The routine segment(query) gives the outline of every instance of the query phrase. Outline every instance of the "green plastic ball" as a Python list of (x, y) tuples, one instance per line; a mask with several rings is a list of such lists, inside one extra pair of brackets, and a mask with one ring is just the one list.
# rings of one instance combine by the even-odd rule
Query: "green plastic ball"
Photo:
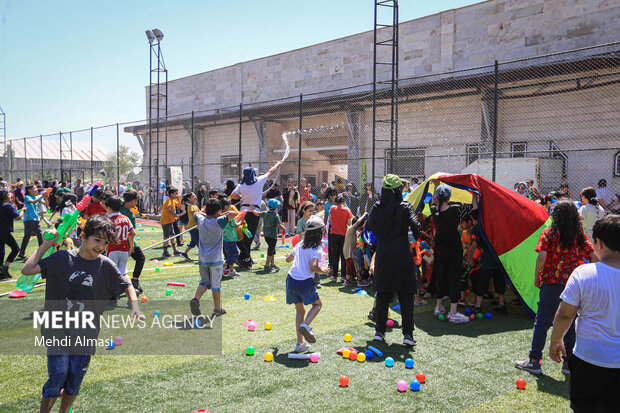
[(261, 254), (261, 258), (264, 258), (264, 254)]
[(482, 313), (478, 313), (477, 315), (476, 313), (476, 317), (478, 320), (482, 320), (484, 316), (483, 315)]
[(155, 272), (160, 272), (160, 268), (158, 267), (156, 267), (155, 270)]
[(166, 296), (170, 296), (172, 293), (173, 292), (169, 289), (168, 288), (165, 292)]
[(253, 356), (255, 352), (255, 348), (252, 346), (250, 346), (246, 348), (246, 355)]
[(438, 317), (440, 321), (444, 321), (446, 320), (446, 316), (442, 314), (440, 315), (438, 316), (440, 317)]

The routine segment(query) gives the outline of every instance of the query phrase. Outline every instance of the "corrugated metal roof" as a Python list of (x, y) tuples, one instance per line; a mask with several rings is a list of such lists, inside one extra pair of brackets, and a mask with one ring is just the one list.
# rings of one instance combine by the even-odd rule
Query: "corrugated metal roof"
[[(15, 154), (15, 158), (23, 159), (25, 151), (28, 159), (41, 159), (41, 141), (38, 139), (26, 139), (26, 144), (24, 149), (24, 139), (11, 139), (6, 142), (11, 143)], [(42, 145), (43, 159), (56, 160), (60, 160), (60, 143), (58, 139), (42, 139)], [(72, 160), (77, 161), (91, 161), (90, 148), (91, 150), (90, 142), (78, 141), (74, 140), (72, 143), (72, 151), (73, 155)], [(108, 154), (104, 147), (94, 142), (93, 145), (93, 153), (92, 160), (98, 162), (102, 162), (106, 160)], [(71, 158), (68, 149), (68, 143), (63, 142), (63, 160), (70, 160)], [(0, 157), (4, 155), (4, 147), (3, 142), (0, 142)]]

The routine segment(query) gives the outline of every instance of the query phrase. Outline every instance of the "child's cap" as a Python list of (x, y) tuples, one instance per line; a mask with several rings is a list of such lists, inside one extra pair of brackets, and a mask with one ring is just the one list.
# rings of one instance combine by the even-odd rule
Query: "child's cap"
[(435, 192), (436, 196), (439, 198), (443, 199), (447, 199), (451, 197), (451, 189), (448, 185), (444, 184), (438, 186)]
[(311, 230), (323, 228), (325, 224), (321, 218), (315, 215), (314, 215), (309, 218), (307, 222), (306, 227), (307, 230)]
[(269, 209), (274, 210), (279, 206), (281, 205), (281, 202), (275, 199), (271, 199), (269, 200), (268, 201), (268, 205)]

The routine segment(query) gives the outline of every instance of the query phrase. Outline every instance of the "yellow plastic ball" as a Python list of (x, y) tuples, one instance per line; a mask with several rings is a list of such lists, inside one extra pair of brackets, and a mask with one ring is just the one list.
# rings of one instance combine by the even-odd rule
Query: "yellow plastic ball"
[(273, 354), (274, 353), (268, 352), (266, 353), (265, 353), (264, 357), (265, 361), (270, 362), (272, 361), (274, 357)]
[(268, 322), (266, 322), (265, 325), (265, 329), (267, 330), (271, 330), (272, 328), (272, 323)]
[(366, 356), (364, 352), (359, 352), (357, 356), (357, 361), (360, 362), (364, 362), (366, 360)]
[(352, 339), (352, 335), (347, 333), (347, 334), (344, 335), (344, 341), (346, 342), (350, 342)]
[(350, 356), (350, 352), (352, 352), (348, 349), (344, 349), (342, 354), (343, 356), (343, 358), (348, 359)]

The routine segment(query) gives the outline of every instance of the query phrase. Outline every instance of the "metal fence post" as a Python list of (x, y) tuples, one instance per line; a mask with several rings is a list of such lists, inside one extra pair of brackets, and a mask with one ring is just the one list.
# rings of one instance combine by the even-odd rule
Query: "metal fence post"
[(40, 177), (42, 181), (45, 179), (43, 175), (43, 138), (41, 134), (40, 137)]
[(299, 103), (299, 121), (298, 144), (298, 165), (297, 184), (299, 184), (301, 177), (301, 170), (302, 148), (302, 132), (303, 110), (303, 94), (300, 94)]
[(194, 165), (195, 160), (194, 156), (195, 150), (195, 146), (194, 123), (194, 111), (192, 111), (191, 114), (191, 127), (190, 134), (191, 152), (190, 156), (191, 162), (190, 169), (191, 179), (191, 183), (190, 187), (192, 191), (196, 191), (196, 189), (194, 185), (194, 178), (195, 174)]
[(90, 163), (91, 185), (94, 185), (94, 175), (93, 166), (94, 168), (93, 161), (93, 154), (94, 150), (93, 137), (93, 128), (91, 125), (90, 132)]
[(26, 138), (23, 138), (24, 144), (24, 169), (25, 181), (27, 184), (28, 180), (28, 169), (29, 171), (28, 164), (28, 158), (27, 151)]
[(499, 61), (495, 60), (494, 69), (494, 95), (493, 118), (493, 131), (492, 129), (493, 137), (493, 147), (492, 170), (492, 179), (495, 183), (496, 179), (497, 147), (497, 134), (498, 112), (498, 62)]
[(239, 182), (241, 181), (242, 177), (242, 126), (243, 108), (242, 101), (239, 105), (239, 123), (238, 156), (238, 170)]
[(116, 131), (117, 151), (117, 195), (120, 196), (120, 148), (119, 129), (119, 125), (117, 122), (116, 127)]
[(59, 132), (59, 133), (60, 153), (60, 181), (64, 180), (63, 179), (63, 165), (62, 146), (62, 132)]

